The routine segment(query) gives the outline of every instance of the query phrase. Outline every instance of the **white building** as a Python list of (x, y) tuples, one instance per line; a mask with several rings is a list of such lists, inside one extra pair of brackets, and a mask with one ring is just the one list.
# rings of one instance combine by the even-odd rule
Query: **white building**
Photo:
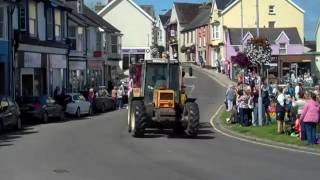
[(156, 21), (157, 33), (157, 44), (158, 46), (162, 46), (166, 48), (167, 44), (166, 43), (166, 31), (167, 23), (169, 22), (171, 13), (171, 10), (166, 13), (162, 15), (160, 15), (158, 16)]
[(138, 5), (134, 1), (130, 0), (113, 0), (108, 3), (103, 9), (98, 12), (98, 15), (102, 16), (104, 19), (121, 31), (123, 35), (122, 38), (122, 66), (121, 64), (122, 69), (128, 69), (130, 62), (141, 59), (146, 59), (151, 58), (151, 50), (153, 35), (153, 26), (155, 22), (154, 18), (146, 12)]

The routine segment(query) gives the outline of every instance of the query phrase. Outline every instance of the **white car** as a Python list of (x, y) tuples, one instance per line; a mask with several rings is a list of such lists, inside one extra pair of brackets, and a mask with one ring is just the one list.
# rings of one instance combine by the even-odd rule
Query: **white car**
[(70, 93), (72, 94), (67, 94), (66, 97), (67, 102), (68, 102), (66, 106), (66, 113), (72, 115), (74, 115), (79, 118), (82, 116), (80, 115), (92, 115), (92, 107), (90, 102), (86, 101), (85, 97), (78, 93)]

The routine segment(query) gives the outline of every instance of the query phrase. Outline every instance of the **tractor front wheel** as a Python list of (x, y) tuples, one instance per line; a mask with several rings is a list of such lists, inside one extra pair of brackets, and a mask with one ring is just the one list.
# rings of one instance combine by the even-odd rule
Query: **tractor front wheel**
[(142, 137), (144, 134), (144, 129), (146, 128), (147, 122), (147, 115), (146, 117), (144, 102), (142, 101), (132, 101), (131, 104), (130, 109), (129, 113), (130, 111), (129, 129), (134, 137)]
[(192, 136), (197, 136), (197, 135), (199, 128), (200, 124), (199, 119), (200, 121), (200, 116), (198, 104), (193, 102), (188, 102), (190, 103), (186, 103), (184, 109), (183, 114), (184, 122), (185, 120), (187, 125), (185, 131), (187, 135)]

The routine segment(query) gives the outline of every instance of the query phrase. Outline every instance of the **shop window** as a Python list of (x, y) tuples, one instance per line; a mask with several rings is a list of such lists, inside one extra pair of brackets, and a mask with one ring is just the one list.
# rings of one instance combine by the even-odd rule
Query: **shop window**
[(96, 35), (96, 49), (97, 51), (101, 51), (102, 47), (102, 33), (101, 32), (97, 32)]
[(38, 25), (36, 24), (38, 24), (37, 19), (37, 3), (34, 1), (29, 1), (29, 30), (30, 36), (35, 37), (37, 37), (37, 29)]
[(60, 41), (61, 39), (61, 11), (59, 9), (55, 9), (54, 13), (55, 15), (55, 37), (57, 41)]
[(279, 54), (282, 55), (286, 55), (287, 53), (287, 47), (286, 43), (280, 43), (279, 46)]
[(53, 12), (52, 8), (48, 8), (46, 12), (47, 24), (47, 39), (49, 40), (53, 40)]

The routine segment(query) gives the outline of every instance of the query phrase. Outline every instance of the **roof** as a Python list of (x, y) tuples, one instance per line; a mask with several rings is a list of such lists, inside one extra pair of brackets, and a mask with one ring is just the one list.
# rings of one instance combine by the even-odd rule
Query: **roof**
[[(299, 35), (297, 28), (260, 28), (260, 36), (262, 36), (266, 38), (270, 41), (271, 44), (274, 44), (276, 40), (280, 35), (283, 32), (287, 35), (290, 40), (290, 44), (302, 44), (302, 41)], [(241, 43), (241, 28), (229, 28), (228, 30), (230, 38), (231, 44), (234, 45), (240, 45)], [(244, 28), (244, 36), (248, 33), (250, 32), (253, 36), (256, 36), (256, 28)]]
[(159, 15), (160, 20), (163, 26), (165, 26), (170, 19), (171, 15), (171, 11), (173, 11), (171, 9), (164, 14), (163, 15)]
[(223, 10), (227, 7), (236, 0), (216, 0), (216, 4), (219, 10)]
[[(228, 3), (230, 4), (227, 4), (225, 8), (223, 9), (222, 14), (224, 14), (234, 7), (237, 3), (241, 2), (243, 0), (229, 0), (232, 1)], [(295, 3), (291, 0), (286, 0), (287, 2), (298, 10), (303, 13), (305, 13), (305, 11)], [(222, 1), (224, 0), (220, 0)]]
[[(132, 0), (125, 0), (127, 1), (131, 4), (140, 12), (150, 20), (153, 22), (156, 20), (152, 17), (144, 10), (139, 6)], [(102, 9), (98, 12), (98, 15), (101, 15), (106, 12), (108, 8), (111, 8), (117, 5), (116, 3), (118, 3), (122, 1), (123, 0), (114, 0), (109, 3)]]
[(113, 32), (120, 32), (120, 30), (119, 30), (113, 26), (105, 20), (100, 16), (96, 14), (96, 13), (86, 6), (84, 4), (83, 10), (84, 16), (85, 16), (91, 20), (92, 21), (93, 21), (105, 30), (107, 30)]
[(201, 8), (197, 16), (194, 18), (192, 22), (188, 24), (189, 25), (185, 27), (182, 32), (183, 32), (195, 29), (202, 26), (209, 24), (210, 20), (211, 9), (209, 8)]
[(310, 51), (316, 51), (316, 41), (305, 41), (304, 44), (304, 46), (310, 49)]
[[(93, 22), (82, 14), (80, 14), (76, 11), (78, 11), (74, 1), (67, 1), (66, 4), (67, 7), (71, 9), (71, 13), (73, 16), (74, 17), (82, 21), (82, 23), (92, 26), (97, 26), (99, 25)], [(71, 17), (72, 19), (72, 16)]]
[(151, 5), (140, 5), (141, 8), (152, 17), (155, 18), (155, 14), (154, 7)]
[(185, 24), (189, 23), (198, 15), (199, 9), (199, 8), (202, 4), (187, 3), (175, 2), (174, 4), (179, 22), (181, 24)]

